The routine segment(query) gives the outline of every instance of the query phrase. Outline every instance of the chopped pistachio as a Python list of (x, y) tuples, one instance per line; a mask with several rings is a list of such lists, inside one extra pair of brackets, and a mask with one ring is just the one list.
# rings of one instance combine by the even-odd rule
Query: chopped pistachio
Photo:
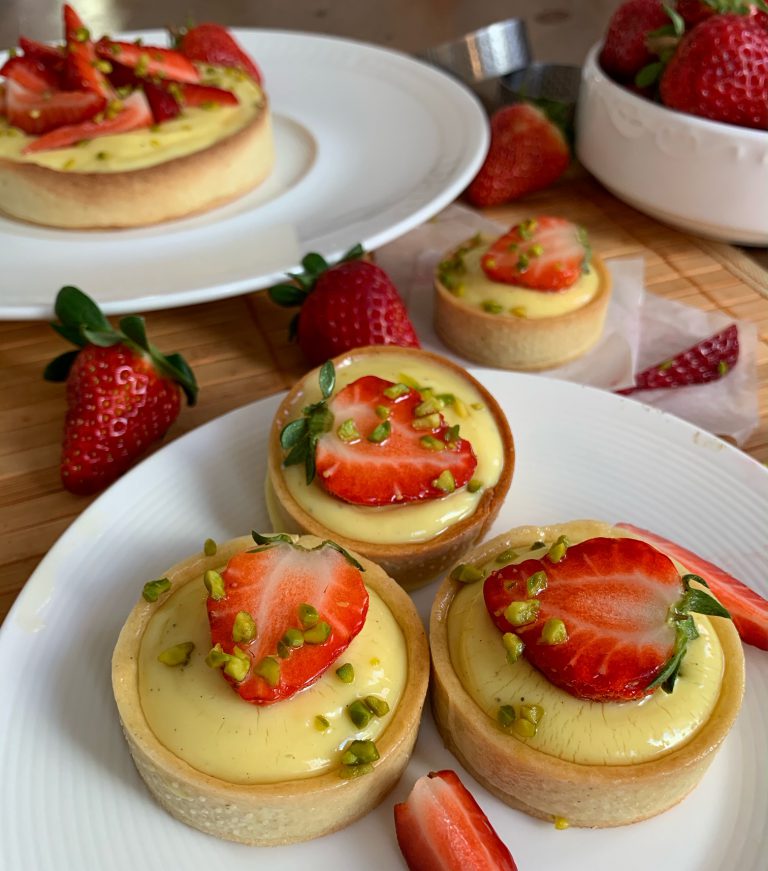
[(512, 626), (522, 626), (533, 622), (536, 620), (541, 604), (537, 599), (523, 601), (513, 601), (504, 609), (504, 617)]
[(304, 641), (308, 644), (321, 644), (329, 639), (331, 632), (331, 627), (326, 621), (320, 621), (314, 626), (304, 631)]
[(291, 649), (282, 639), (277, 642), (276, 648), (278, 657), (281, 659), (288, 659), (291, 654)]
[(110, 74), (113, 70), (112, 64), (107, 60), (103, 59), (98, 59), (93, 62), (93, 66), (98, 70), (104, 74)]
[(451, 493), (455, 491), (456, 486), (454, 477), (450, 470), (447, 469), (442, 471), (438, 477), (431, 482), (433, 487), (447, 493)]
[(418, 404), (414, 410), (414, 415), (417, 417), (423, 417), (437, 413), (444, 407), (442, 401), (436, 396), (431, 396)]
[(317, 715), (314, 719), (314, 725), (316, 730), (322, 732), (327, 731), (330, 727), (330, 722), (325, 716), (321, 715)]
[(417, 381), (412, 377), (405, 373), (400, 372), (398, 376), (399, 382), (408, 386), (409, 387), (419, 391), (421, 391), (421, 387)]
[(348, 662), (341, 665), (335, 672), (338, 678), (343, 682), (348, 684), (354, 682), (354, 669), (351, 663)]
[(161, 594), (167, 591), (171, 588), (171, 583), (168, 578), (164, 577), (146, 583), (143, 588), (142, 595), (147, 602), (156, 602)]
[(522, 704), (520, 707), (520, 717), (529, 721), (536, 725), (538, 725), (544, 715), (544, 710), (542, 706), (533, 704)]
[(444, 406), (449, 406), (453, 404), (455, 400), (454, 394), (450, 393), (443, 393), (438, 395), (439, 400), (440, 399)]
[(213, 570), (206, 570), (203, 580), (210, 597), (216, 601), (220, 600), (225, 597), (226, 593), (223, 577), (217, 571)]
[(728, 363), (724, 360), (720, 360), (717, 365), (717, 373), (721, 376), (725, 375), (729, 371), (729, 367)]
[(477, 581), (483, 580), (485, 576), (484, 572), (475, 566), (470, 564), (458, 564), (452, 571), (450, 575), (451, 579), (463, 583), (473, 583)]
[(388, 406), (380, 405), (375, 406), (375, 412), (378, 417), (385, 420), (389, 418), (391, 411)]
[(310, 628), (316, 625), (319, 619), (318, 611), (311, 604), (303, 603), (298, 606), (298, 615), (301, 625), (305, 628)]
[(517, 306), (509, 309), (509, 313), (516, 317), (523, 318), (527, 318), (527, 313), (525, 307), (521, 306)]
[(221, 646), (218, 642), (209, 652), (205, 659), (205, 664), (212, 668), (220, 668), (230, 659), (230, 655), (224, 652)]
[(384, 389), (383, 394), (388, 398), (395, 399), (403, 395), (408, 392), (410, 388), (405, 383), (396, 383), (387, 388)]
[(103, 151), (99, 151), (96, 155), (97, 160), (103, 161), (108, 160), (110, 156), (109, 152)]
[(549, 618), (544, 624), (541, 632), (540, 641), (545, 644), (552, 645), (562, 644), (568, 640), (568, 633), (564, 622), (559, 618)]
[(445, 443), (432, 435), (427, 435), (420, 438), (420, 442), (421, 446), (430, 451), (443, 451), (446, 447)]
[(374, 695), (367, 695), (364, 700), (365, 704), (376, 717), (382, 717), (389, 713), (389, 704), (383, 699)]
[(158, 661), (168, 666), (176, 667), (177, 666), (186, 666), (189, 662), (190, 658), (195, 646), (193, 642), (182, 642), (166, 649), (158, 655)]
[(558, 563), (565, 557), (568, 546), (568, 541), (566, 535), (561, 535), (553, 545), (549, 549), (547, 557), (551, 563)]
[(514, 549), (509, 548), (496, 556), (495, 561), (498, 564), (506, 564), (511, 562), (517, 559), (519, 555)]
[(441, 426), (441, 422), (439, 413), (434, 413), (432, 414), (414, 418), (412, 422), (413, 429), (420, 430), (435, 429)]
[(565, 817), (555, 816), (553, 821), (554, 823), (554, 827), (558, 830), (564, 830), (570, 828), (570, 823)]
[(546, 573), (543, 571), (537, 571), (526, 579), (526, 587), (529, 596), (536, 596), (546, 589), (548, 584), (548, 579)]
[(234, 642), (250, 642), (256, 637), (257, 631), (256, 625), (252, 616), (247, 611), (239, 611), (236, 615), (233, 625), (232, 632), (232, 638)]
[(209, 538), (204, 541), (203, 551), (206, 556), (214, 556), (217, 552), (217, 544), (215, 540), (211, 538)]
[(272, 688), (276, 687), (280, 679), (280, 664), (278, 660), (271, 656), (266, 656), (255, 665), (253, 670), (256, 675), (262, 677), (267, 683)]
[(90, 38), (90, 33), (88, 29), (84, 26), (80, 26), (75, 29), (74, 35), (75, 41), (80, 42), (87, 42)]
[(480, 411), (484, 410), (485, 406), (481, 403), (478, 402), (474, 402), (470, 404), (471, 408), (477, 411)]
[(226, 674), (238, 682), (244, 680), (250, 670), (251, 662), (250, 657), (236, 645), (233, 649), (233, 653), (224, 664), (223, 669)]
[(512, 725), (512, 729), (519, 737), (526, 738), (534, 737), (537, 731), (537, 725), (529, 720), (519, 717)]
[(365, 740), (355, 739), (344, 749), (342, 757), (342, 763), (349, 765), (354, 765), (362, 763), (371, 763), (376, 761), (381, 757), (375, 744), (372, 740)]
[(482, 481), (476, 478), (472, 478), (467, 485), (467, 489), (469, 493), (474, 493), (482, 489), (483, 485)]
[(503, 310), (503, 306), (499, 303), (493, 300), (484, 300), (481, 304), (481, 308), (486, 312), (492, 314), (500, 314)]
[(282, 638), (283, 643), (288, 647), (294, 649), (301, 648), (304, 643), (304, 634), (298, 629), (291, 627), (285, 633)]
[(459, 437), (460, 425), (456, 424), (447, 429), (444, 438), (446, 443), (452, 443), (457, 441)]
[(342, 423), (337, 429), (337, 435), (342, 441), (349, 442), (360, 439), (361, 435), (353, 418), (349, 418)]
[(520, 637), (516, 634), (511, 632), (503, 633), (502, 639), (503, 645), (506, 651), (506, 659), (509, 664), (515, 664), (520, 658), (524, 649), (524, 643)]
[(512, 705), (502, 705), (497, 712), (497, 719), (502, 728), (508, 729), (513, 724), (516, 719), (516, 713)]
[(453, 407), (459, 417), (463, 418), (467, 418), (469, 416), (469, 412), (464, 402), (457, 397), (454, 402)]
[(542, 245), (539, 243), (535, 243), (529, 247), (528, 252), (529, 256), (538, 257), (542, 255), (544, 250)]
[(339, 771), (340, 776), (345, 779), (353, 779), (370, 773), (375, 769), (371, 763), (360, 763), (353, 765), (342, 765)]
[(543, 541), (536, 541), (530, 546), (530, 550), (535, 550), (540, 549), (544, 547), (546, 547), (546, 543)]
[(374, 429), (367, 437), (368, 441), (375, 443), (381, 443), (387, 440), (391, 434), (391, 424), (389, 420), (385, 420), (374, 428)]
[(372, 716), (372, 712), (364, 702), (358, 699), (347, 706), (347, 712), (349, 717), (355, 726), (359, 729), (365, 728), (369, 723)]
[(520, 253), (516, 265), (517, 269), (522, 272), (527, 270), (530, 264), (530, 259), (526, 253)]
[(62, 168), (62, 169), (66, 170), (73, 169), (76, 164), (76, 160), (75, 162), (74, 158), (69, 158), (64, 164)]

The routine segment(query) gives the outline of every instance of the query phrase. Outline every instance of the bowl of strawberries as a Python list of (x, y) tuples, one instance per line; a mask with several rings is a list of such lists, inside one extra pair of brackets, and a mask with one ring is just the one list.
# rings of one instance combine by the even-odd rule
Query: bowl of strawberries
[(581, 163), (617, 197), (657, 219), (697, 235), (745, 245), (768, 245), (768, 6), (759, 0), (678, 0), (675, 9), (657, 0), (627, 0), (615, 12), (602, 43), (593, 47), (584, 63), (576, 123), (576, 150)]

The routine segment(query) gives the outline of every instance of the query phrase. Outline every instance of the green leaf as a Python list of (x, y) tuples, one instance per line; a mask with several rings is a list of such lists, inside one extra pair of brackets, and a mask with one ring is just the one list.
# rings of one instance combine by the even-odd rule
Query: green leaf
[(153, 359), (182, 387), (190, 407), (195, 405), (199, 389), (194, 373), (184, 357), (177, 353), (164, 356), (158, 354), (153, 350)]
[(55, 312), (59, 320), (63, 325), (76, 327), (83, 326), (89, 329), (99, 331), (112, 331), (111, 326), (96, 303), (80, 290), (72, 286), (65, 286), (60, 289), (55, 302)]
[(289, 307), (300, 306), (306, 298), (306, 291), (292, 284), (279, 284), (269, 288), (268, 295), (273, 302), (283, 307)]
[(315, 449), (316, 451), (316, 439), (309, 438), (309, 448), (307, 452), (305, 461), (306, 473), (305, 479), (307, 485), (311, 484), (314, 479), (316, 472)]
[(112, 330), (105, 331), (85, 328), (81, 331), (84, 338), (91, 344), (101, 347), (110, 347), (121, 342), (121, 335)]
[(252, 536), (255, 542), (260, 545), (266, 545), (275, 544), (281, 542), (292, 544), (294, 543), (292, 536), (286, 533), (281, 533), (268, 536), (261, 535), (254, 530), (252, 530)]
[(280, 436), (280, 441), (281, 447), (285, 450), (289, 450), (301, 441), (307, 435), (308, 429), (308, 423), (305, 417), (289, 422), (282, 430)]
[(705, 591), (691, 588), (684, 595), (679, 606), (681, 611), (686, 612), (692, 611), (698, 613), (706, 615), (723, 617), (729, 619), (732, 615), (717, 600)]
[(334, 422), (334, 415), (327, 406), (323, 405), (323, 407), (314, 411), (308, 419), (308, 425), (309, 437), (316, 441), (319, 436), (331, 430)]
[(54, 330), (66, 340), (80, 347), (84, 347), (87, 342), (83, 337), (80, 327), (74, 327), (53, 322), (49, 324)]
[(638, 87), (643, 88), (652, 86), (659, 78), (665, 66), (663, 62), (657, 61), (649, 64), (642, 68), (637, 74), (635, 78), (635, 83)]
[(304, 257), (301, 262), (302, 266), (307, 273), (314, 279), (329, 268), (328, 262), (319, 253), (311, 252)]
[(295, 341), (298, 333), (299, 318), (300, 316), (298, 312), (291, 320), (289, 324), (289, 328), (288, 335), (289, 341)]
[(328, 360), (321, 366), (319, 373), (319, 384), (322, 396), (327, 400), (333, 392), (335, 385), (335, 369), (332, 361)]
[(676, 629), (676, 637), (674, 649), (672, 654), (655, 680), (649, 684), (648, 689), (654, 689), (661, 686), (665, 693), (670, 693), (673, 691), (681, 663), (687, 649), (688, 637), (687, 629), (679, 625)]
[(46, 367), (43, 374), (44, 379), (53, 382), (64, 382), (67, 378), (71, 367), (75, 359), (79, 353), (79, 350), (72, 350), (64, 353), (52, 360)]
[(149, 346), (146, 331), (144, 318), (139, 316), (127, 316), (120, 320), (119, 325), (124, 335), (142, 349), (149, 351)]
[(358, 242), (343, 255), (339, 262), (346, 262), (359, 259), (364, 256), (365, 252), (363, 246)]
[(340, 553), (349, 563), (362, 572), (365, 571), (364, 567), (345, 549), (335, 542), (331, 540), (324, 540), (319, 547), (328, 546)]
[(682, 16), (673, 8), (668, 4), (662, 4), (665, 11), (670, 18), (674, 29), (674, 34), (679, 37), (683, 35), (685, 31), (685, 22)]
[(308, 453), (309, 445), (308, 440), (303, 440), (295, 444), (283, 461), (283, 466), (288, 466), (297, 465), (305, 462)]

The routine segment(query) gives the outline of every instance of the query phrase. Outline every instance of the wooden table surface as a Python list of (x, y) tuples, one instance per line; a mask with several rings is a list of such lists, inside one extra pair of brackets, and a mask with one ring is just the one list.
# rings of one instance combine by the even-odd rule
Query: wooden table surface
[[(43, 322), (0, 322), (0, 527), (3, 545), (0, 557), (0, 621), (49, 547), (95, 498), (75, 497), (61, 487), (58, 470), (60, 438), (65, 409), (64, 387), (42, 381), (41, 372), (46, 362), (64, 350), (64, 342)], [(759, 426), (744, 448), (759, 462), (768, 462), (768, 322), (768, 275), (735, 249), (698, 240), (665, 227), (622, 204), (589, 179), (577, 178), (526, 199), (523, 206), (534, 214), (561, 211), (589, 227), (593, 245), (605, 258), (642, 255), (645, 260), (647, 290), (706, 310), (719, 309), (733, 317), (755, 322), (759, 329), (758, 370), (761, 414)], [(287, 341), (287, 325), (292, 313), (273, 305), (263, 291), (191, 307), (147, 313), (149, 334), (162, 350), (183, 352), (196, 372), (201, 388), (198, 406), (183, 411), (164, 443), (230, 410), (289, 387), (305, 368), (298, 349)], [(488, 216), (510, 223), (519, 216), (521, 206), (490, 211)]]

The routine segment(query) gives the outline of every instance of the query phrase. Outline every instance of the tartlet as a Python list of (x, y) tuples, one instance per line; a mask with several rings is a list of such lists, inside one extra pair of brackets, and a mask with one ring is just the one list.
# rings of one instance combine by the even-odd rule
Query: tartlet
[[(639, 821), (660, 813), (682, 800), (699, 782), (737, 717), (744, 688), (744, 660), (739, 637), (730, 620), (717, 617), (708, 618), (722, 650), (724, 666), (720, 688), (707, 719), (684, 742), (643, 761), (620, 764), (584, 764), (542, 751), (508, 733), (473, 699), (453, 665), (449, 640), (449, 615), (454, 601), (464, 585), (448, 578), (438, 591), (431, 614), (430, 639), (433, 667), (432, 704), (437, 726), (448, 748), (482, 785), (507, 804), (532, 816), (583, 827), (611, 827)], [(621, 537), (626, 533), (598, 521), (576, 521), (554, 526), (517, 528), (466, 553), (464, 560), (476, 566), (484, 565), (509, 548), (524, 548), (536, 541), (554, 542), (563, 534), (572, 543), (595, 537)], [(567, 746), (577, 745), (579, 733), (575, 731)], [(546, 723), (546, 707), (541, 724)]]
[[(263, 846), (300, 842), (343, 828), (375, 807), (397, 782), (410, 756), (416, 737), (427, 686), (429, 656), (423, 625), (408, 595), (377, 566), (360, 557), (365, 584), (395, 621), (405, 653), (406, 677), (399, 700), (375, 741), (380, 756), (369, 773), (355, 777), (340, 777), (340, 764), (316, 774), (264, 782), (243, 783), (203, 773), (158, 740), (144, 711), (140, 690), (139, 663), (143, 655), (154, 661), (155, 650), (142, 652), (142, 641), (158, 609), (197, 582), (202, 588), (204, 572), (219, 569), (233, 557), (254, 547), (254, 538), (244, 537), (219, 545), (216, 555), (197, 554), (171, 568), (165, 576), (172, 585), (152, 603), (141, 598), (130, 614), (120, 634), (112, 659), (113, 689), (123, 731), (139, 773), (158, 802), (177, 819), (208, 834), (243, 843)], [(221, 685), (256, 718), (264, 712), (236, 696), (222, 677)], [(306, 549), (317, 548), (322, 543), (314, 537), (294, 538), (294, 543)], [(268, 706), (279, 713), (279, 705), (290, 704), (294, 698)], [(356, 638), (340, 659), (351, 657)], [(328, 679), (344, 688), (337, 678), (329, 674)], [(317, 684), (300, 691), (297, 695), (313, 690)], [(215, 721), (211, 734), (219, 727)]]
[[(494, 240), (480, 233), (445, 254), (436, 270), (434, 282), (435, 295), (434, 323), (437, 334), (448, 347), (467, 359), (498, 368), (526, 371), (536, 371), (562, 365), (584, 354), (595, 345), (602, 333), (611, 293), (611, 277), (599, 256), (591, 254), (589, 272), (585, 279), (595, 283), (590, 291), (562, 310), (563, 292), (550, 293), (494, 282), (482, 273), (480, 258)], [(474, 284), (467, 288), (474, 275)]]
[[(317, 480), (308, 486), (283, 464), (286, 453), (280, 439), (283, 428), (300, 414), (302, 407), (318, 398), (318, 370), (313, 370), (298, 382), (281, 403), (274, 419), (270, 436), (266, 496), (268, 512), (275, 528), (332, 538), (346, 548), (362, 554), (380, 565), (406, 589), (413, 589), (427, 582), (453, 564), (465, 550), (481, 539), (495, 519), (511, 483), (515, 457), (512, 434), (503, 412), (489, 392), (462, 368), (443, 357), (416, 349), (385, 346), (369, 346), (341, 355), (332, 361), (339, 378), (343, 381), (347, 372), (362, 375), (374, 371), (396, 383), (408, 375), (430, 372), (436, 392), (450, 380), (464, 396), (466, 403), (442, 409), (447, 422), (460, 424), (463, 435), (469, 420), (457, 415), (456, 408), (476, 418), (489, 439), (493, 438), (498, 457), (495, 482), (488, 482), (470, 499), (465, 488), (431, 504), (447, 511), (452, 497), (467, 499), (468, 503), (455, 519), (441, 520), (435, 533), (431, 534), (421, 518), (410, 510), (422, 505), (406, 504), (372, 508), (349, 506), (322, 493)], [(406, 530), (399, 541), (388, 540), (386, 523), (395, 521)], [(315, 508), (302, 503), (307, 492), (325, 500)], [(354, 525), (362, 517), (367, 525), (365, 536)], [(409, 539), (410, 531), (423, 528), (425, 535)], [(345, 531), (340, 531), (337, 520), (344, 520)], [(286, 475), (293, 475), (293, 483), (290, 487)]]

